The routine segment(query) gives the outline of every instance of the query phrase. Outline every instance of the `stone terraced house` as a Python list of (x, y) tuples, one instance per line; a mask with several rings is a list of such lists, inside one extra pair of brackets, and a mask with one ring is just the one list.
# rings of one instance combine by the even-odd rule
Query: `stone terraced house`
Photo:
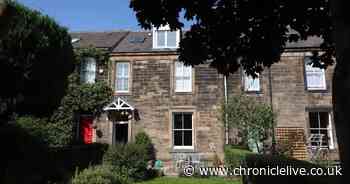
[[(318, 50), (321, 40), (315, 37), (296, 43), (289, 43), (285, 52), (282, 56), (280, 62), (267, 69), (256, 80), (246, 76), (242, 70), (228, 77), (225, 84), (224, 77), (205, 64), (193, 67), (185, 66), (177, 60), (178, 54), (176, 50), (180, 36), (179, 30), (172, 32), (165, 28), (159, 30), (135, 32), (129, 31), (101, 32), (81, 32), (71, 33), (74, 46), (79, 47), (93, 46), (108, 51), (110, 55), (110, 61), (107, 68), (98, 64), (93, 58), (87, 58), (81, 68), (82, 79), (86, 82), (94, 82), (98, 80), (105, 80), (114, 90), (114, 101), (106, 105), (104, 114), (96, 119), (87, 114), (81, 117), (80, 130), (88, 132), (87, 142), (100, 142), (112, 144), (132, 141), (137, 132), (144, 131), (150, 136), (155, 146), (157, 158), (163, 161), (166, 172), (170, 173), (175, 167), (177, 161), (189, 156), (195, 161), (212, 160), (216, 154), (223, 159), (223, 147), (225, 143), (225, 131), (223, 123), (219, 119), (219, 107), (225, 98), (225, 94), (232, 95), (240, 93), (245, 93), (267, 103), (272, 103), (274, 110), (277, 114), (277, 124), (276, 133), (278, 140), (290, 139), (294, 141), (293, 155), (300, 159), (307, 159), (308, 138), (314, 135), (323, 135), (323, 147), (329, 149), (332, 154), (333, 159), (337, 159), (337, 144), (333, 122), (331, 86), (333, 67), (329, 67), (326, 71), (307, 65), (312, 51)], [(129, 114), (128, 118), (117, 119), (112, 115), (118, 112)], [(229, 141), (234, 140), (234, 136), (229, 133)]]

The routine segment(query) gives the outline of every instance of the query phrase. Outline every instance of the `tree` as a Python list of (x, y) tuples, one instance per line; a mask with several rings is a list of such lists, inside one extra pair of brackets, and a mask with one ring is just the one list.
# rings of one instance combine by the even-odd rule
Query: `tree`
[(262, 102), (258, 102), (252, 97), (245, 96), (242, 94), (235, 96), (231, 96), (228, 100), (227, 104), (225, 103), (222, 104), (222, 113), (221, 118), (224, 123), (228, 125), (229, 129), (234, 128), (238, 131), (239, 138), (242, 140), (234, 141), (245, 147), (249, 147), (255, 150), (260, 153), (264, 152), (261, 143), (262, 143), (272, 136), (273, 125), (274, 121), (274, 114), (270, 106)]
[[(350, 62), (349, 64), (350, 56), (350, 13), (345, 7), (347, 1), (343, 0), (332, 0), (331, 2), (332, 18), (335, 28), (334, 34), (336, 46), (336, 57), (337, 61), (333, 78), (333, 87), (332, 91), (334, 116), (335, 120), (335, 125), (339, 147), (340, 155), (342, 163), (343, 170), (343, 174), (347, 175), (349, 170), (350, 154), (349, 136), (350, 126), (350, 119), (348, 111), (350, 104), (349, 91), (350, 93), (350, 72)], [(345, 179), (341, 182), (346, 183), (348, 182)]]
[(0, 0), (0, 17), (2, 15), (5, 9), (6, 5), (4, 0)]
[(350, 23), (345, 0), (309, 0), (304, 2), (283, 0), (197, 0), (188, 1), (158, 0), (148, 1), (138, 0), (132, 0), (130, 6), (135, 11), (137, 19), (143, 28), (150, 29), (153, 25), (157, 27), (168, 24), (171, 29), (181, 28), (183, 24), (180, 20), (180, 13), (184, 12), (184, 20), (193, 20), (194, 23), (181, 41), (179, 50), (180, 54), (179, 59), (189, 66), (209, 62), (212, 67), (217, 68), (220, 73), (227, 75), (236, 71), (240, 66), (249, 74), (254, 76), (266, 67), (270, 67), (273, 63), (278, 62), (287, 42), (292, 41), (304, 40), (309, 36), (317, 36), (322, 38), (323, 42), (320, 47), (321, 55), (314, 51), (313, 65), (324, 68), (334, 63), (335, 55), (337, 62), (333, 82), (333, 103), (336, 129), (344, 174), (348, 171), (349, 159), (349, 133), (349, 123), (350, 119), (347, 115), (347, 109), (350, 105), (350, 100), (348, 96), (350, 89), (350, 63), (346, 62), (350, 57)]
[(73, 71), (74, 65), (74, 55), (70, 37), (66, 29), (60, 26), (53, 20), (47, 16), (43, 16), (39, 12), (31, 10), (13, 1), (7, 1), (7, 7), (0, 19), (6, 22), (6, 28), (2, 27), (0, 43), (0, 82), (3, 86), (0, 92), (0, 112), (2, 119), (6, 119), (14, 112), (21, 114), (33, 114), (42, 116), (50, 113), (58, 106), (67, 86), (67, 77)]

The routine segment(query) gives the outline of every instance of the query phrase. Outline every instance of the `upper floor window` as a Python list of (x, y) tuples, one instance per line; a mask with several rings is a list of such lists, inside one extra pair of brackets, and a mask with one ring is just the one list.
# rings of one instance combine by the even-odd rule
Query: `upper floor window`
[(190, 112), (175, 112), (177, 113), (173, 113), (173, 127), (172, 125), (173, 133), (173, 143), (174, 149), (193, 149), (193, 132), (192, 113)]
[(90, 57), (87, 57), (89, 58), (85, 58), (81, 63), (80, 72), (80, 79), (82, 83), (95, 83), (96, 77), (96, 60), (94, 58)]
[(331, 116), (329, 112), (309, 112), (309, 119), (310, 127), (309, 129), (310, 133), (310, 137), (309, 139), (311, 146), (320, 147), (324, 147), (332, 149), (334, 149), (333, 128), (332, 130)]
[(261, 90), (260, 87), (260, 78), (259, 74), (258, 77), (254, 78), (252, 76), (248, 75), (244, 72), (243, 80), (244, 84), (244, 91), (249, 92), (257, 92)]
[(317, 67), (313, 67), (312, 64), (311, 58), (309, 57), (305, 57), (304, 61), (305, 63), (305, 70), (306, 84), (307, 90), (324, 90), (326, 89), (325, 70)]
[(116, 65), (116, 70), (115, 87), (115, 91), (118, 92), (129, 92), (129, 83), (130, 67), (128, 62), (117, 62)]
[(178, 46), (180, 35), (180, 31), (171, 31), (168, 25), (157, 29), (153, 29), (153, 48), (177, 48)]
[(185, 66), (184, 63), (180, 62), (175, 62), (175, 92), (192, 92), (192, 67), (190, 66)]

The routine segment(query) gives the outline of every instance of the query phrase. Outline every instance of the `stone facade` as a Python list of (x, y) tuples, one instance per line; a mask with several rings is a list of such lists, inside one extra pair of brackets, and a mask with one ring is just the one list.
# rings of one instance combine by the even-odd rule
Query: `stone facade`
[[(144, 131), (150, 136), (155, 146), (157, 154), (157, 158), (164, 161), (164, 163), (170, 167), (174, 164), (172, 159), (177, 153), (200, 154), (202, 160), (212, 160), (215, 152), (223, 159), (224, 132), (223, 125), (218, 118), (218, 111), (223, 98), (223, 76), (218, 74), (216, 70), (204, 65), (194, 67), (192, 71), (193, 79), (193, 88), (192, 92), (186, 93), (179, 93), (174, 91), (174, 66), (177, 56), (174, 54), (165, 55), (161, 56), (152, 54), (140, 56), (128, 56), (115, 54), (111, 56), (111, 63), (129, 61), (131, 68), (131, 90), (127, 93), (115, 93), (115, 97), (121, 97), (139, 111), (140, 121), (133, 120), (129, 121), (130, 131), (129, 141), (132, 141), (137, 132)], [(172, 112), (189, 112), (193, 113), (193, 127), (194, 149), (190, 150), (177, 150), (173, 148), (172, 131)], [(113, 134), (113, 122), (104, 115), (99, 118), (97, 124), (98, 128), (105, 134), (101, 137), (96, 139), (97, 142), (103, 142), (112, 144)], [(110, 86), (114, 87), (115, 75), (115, 64), (110, 64), (111, 68), (109, 71)], [(214, 150), (209, 146), (217, 148)]]
[[(157, 159), (164, 161), (167, 174), (174, 172), (176, 158), (185, 155), (195, 157), (203, 162), (212, 160), (217, 155), (223, 160), (223, 150), (225, 142), (225, 132), (223, 123), (219, 119), (219, 108), (225, 98), (224, 79), (215, 69), (203, 64), (192, 68), (192, 92), (175, 92), (174, 86), (175, 82), (175, 64), (178, 56), (176, 51), (171, 49), (157, 50), (152, 50), (152, 34), (148, 32), (132, 32), (128, 33), (122, 32), (120, 38), (110, 51), (110, 62), (105, 66), (98, 66), (98, 80), (105, 80), (114, 90), (116, 71), (116, 62), (129, 62), (129, 69), (128, 92), (119, 93), (115, 92), (115, 99), (121, 98), (138, 111), (139, 120), (133, 119), (122, 123), (127, 125), (127, 138), (129, 142), (133, 140), (135, 135), (141, 131), (145, 131), (151, 138), (155, 146)], [(245, 93), (250, 96), (254, 96), (258, 100), (272, 105), (274, 111), (277, 115), (276, 120), (277, 124), (276, 133), (278, 138), (285, 139), (285, 135), (295, 131), (298, 138), (295, 144), (299, 146), (294, 156), (301, 159), (308, 159), (306, 147), (300, 140), (307, 140), (310, 134), (309, 112), (320, 111), (326, 111), (330, 113), (331, 120), (333, 124), (331, 86), (333, 67), (329, 67), (325, 72), (327, 89), (319, 91), (311, 91), (306, 89), (306, 84), (304, 58), (310, 55), (310, 49), (299, 48), (295, 49), (288, 49), (282, 56), (280, 62), (273, 65), (270, 70), (266, 69), (260, 76), (260, 90), (256, 92), (244, 92), (242, 78), (244, 72), (238, 71), (227, 78), (227, 95), (234, 95), (240, 93)], [(192, 135), (193, 149), (175, 149), (173, 142), (173, 114), (179, 112), (192, 113)], [(115, 144), (114, 140), (117, 133), (116, 124), (121, 124), (109, 118), (106, 113), (96, 119), (94, 123), (96, 125), (93, 137), (94, 141)], [(333, 127), (332, 136), (334, 140), (334, 147), (331, 151), (333, 159), (337, 159), (337, 148), (335, 132)], [(94, 37), (99, 45), (104, 42)], [(229, 138), (233, 139), (235, 135), (230, 132)], [(298, 47), (308, 43), (302, 42)], [(136, 42), (131, 40), (141, 40)], [(104, 69), (101, 73), (99, 69)]]
[[(304, 130), (304, 137), (300, 137), (299, 140), (305, 140), (305, 144), (307, 144), (308, 138), (310, 135), (309, 112), (316, 111), (326, 111), (330, 113), (332, 126), (334, 149), (330, 149), (331, 155), (331, 159), (338, 160), (338, 148), (335, 133), (332, 109), (332, 95), (331, 91), (332, 87), (332, 78), (334, 67), (330, 66), (325, 72), (326, 90), (311, 91), (307, 90), (306, 85), (304, 58), (312, 54), (306, 50), (295, 52), (292, 50), (283, 54), (280, 62), (273, 64), (270, 71), (271, 75), (269, 74), (269, 70), (267, 69), (263, 72), (260, 78), (261, 91), (254, 93), (248, 93), (246, 94), (257, 98), (257, 100), (270, 104), (272, 102), (273, 109), (277, 116), (276, 118), (277, 128), (282, 129), (294, 131), (294, 129), (300, 129)], [(242, 71), (240, 71), (229, 78), (228, 86), (229, 94), (233, 95), (243, 92), (242, 79)], [(308, 145), (303, 145), (304, 148), (299, 148), (296, 158), (304, 159), (308, 158), (306, 147)], [(297, 135), (301, 136), (300, 131)]]

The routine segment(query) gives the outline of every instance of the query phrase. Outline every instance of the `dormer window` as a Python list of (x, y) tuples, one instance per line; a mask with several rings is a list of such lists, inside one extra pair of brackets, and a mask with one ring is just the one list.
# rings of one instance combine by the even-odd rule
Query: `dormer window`
[(171, 31), (169, 27), (170, 26), (164, 26), (157, 29), (155, 27), (153, 30), (153, 48), (178, 48), (180, 37), (180, 32), (179, 30), (175, 31)]

